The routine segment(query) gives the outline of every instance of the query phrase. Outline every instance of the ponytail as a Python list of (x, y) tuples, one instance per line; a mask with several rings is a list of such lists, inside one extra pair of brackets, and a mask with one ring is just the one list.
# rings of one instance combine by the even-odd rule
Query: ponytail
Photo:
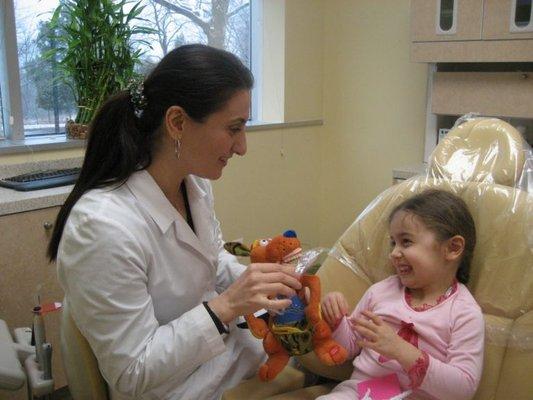
[[(250, 90), (253, 85), (253, 76), (237, 57), (226, 51), (203, 45), (195, 44), (181, 46), (168, 53), (151, 72), (144, 82), (140, 93), (121, 92), (107, 100), (95, 116), (89, 128), (89, 137), (85, 156), (80, 175), (73, 189), (59, 212), (47, 253), (51, 262), (56, 260), (60, 240), (68, 217), (76, 202), (89, 190), (114, 184), (122, 185), (133, 172), (146, 168), (151, 164), (154, 146), (161, 132), (160, 126), (169, 107), (176, 105), (181, 106), (194, 121), (201, 123), (211, 114), (221, 109), (238, 90)], [(136, 96), (143, 96), (142, 112), (136, 117), (132, 101)]]
[(458, 282), (465, 284), (469, 283), (470, 275), (470, 265), (472, 257), (473, 249), (465, 248), (464, 254), (456, 273), (456, 278)]
[(89, 137), (85, 156), (79, 177), (73, 189), (62, 206), (55, 223), (47, 254), (51, 262), (56, 260), (60, 240), (67, 220), (71, 210), (84, 193), (92, 189), (125, 182), (134, 171), (146, 168), (151, 162), (152, 135), (141, 132), (138, 126), (140, 123), (135, 116), (128, 92), (122, 91), (110, 98), (96, 114), (89, 128)]

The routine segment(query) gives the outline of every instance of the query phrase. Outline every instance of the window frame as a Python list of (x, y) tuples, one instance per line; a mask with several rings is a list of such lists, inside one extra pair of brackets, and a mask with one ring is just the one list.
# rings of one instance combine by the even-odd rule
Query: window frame
[(518, 5), (518, 0), (513, 0), (511, 5), (510, 20), (510, 27), (509, 31), (512, 33), (533, 32), (533, 1), (532, 6), (530, 10), (530, 19), (527, 25), (520, 26), (516, 24), (516, 17)]
[(261, 120), (262, 100), (262, 75), (263, 53), (263, 0), (250, 0), (250, 69), (254, 77), (254, 86), (251, 93), (251, 113), (250, 117), (251, 122), (257, 122)]
[(3, 71), (0, 77), (4, 85), (3, 90), (4, 124), (5, 138), (15, 140), (21, 140), (25, 138), (24, 134), (21, 90), (17, 46), (14, 5), (13, 0), (1, 0), (0, 7), (0, 15), (3, 20), (3, 30), (0, 30), (0, 34), (4, 41), (5, 46), (0, 54), (0, 65)]
[[(4, 126), (4, 136), (0, 136), (0, 140), (5, 139), (22, 141), (33, 137), (25, 135), (24, 126), (24, 119), (22, 107), (22, 95), (17, 45), (15, 14), (14, 0), (0, 0), (0, 20), (4, 23), (0, 24), (0, 39), (3, 39), (4, 46), (0, 45), (0, 81), (2, 97)], [(262, 16), (263, 0), (250, 0), (250, 68), (255, 78), (255, 84), (252, 91), (251, 110), (251, 121), (256, 122), (261, 119), (261, 112), (262, 82), (261, 78), (262, 54), (262, 39), (263, 31)], [(52, 132), (48, 137), (59, 137), (66, 134), (62, 133), (58, 134)]]

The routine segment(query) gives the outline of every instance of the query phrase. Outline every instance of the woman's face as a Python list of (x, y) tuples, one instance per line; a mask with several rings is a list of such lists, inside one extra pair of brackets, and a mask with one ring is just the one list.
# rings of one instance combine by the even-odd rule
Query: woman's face
[(189, 117), (184, 120), (180, 159), (184, 162), (189, 173), (201, 177), (213, 180), (220, 178), (223, 169), (234, 154), (243, 156), (246, 152), (245, 124), (249, 118), (250, 106), (250, 91), (242, 90), (232, 96), (222, 109), (209, 115), (203, 122), (197, 123)]

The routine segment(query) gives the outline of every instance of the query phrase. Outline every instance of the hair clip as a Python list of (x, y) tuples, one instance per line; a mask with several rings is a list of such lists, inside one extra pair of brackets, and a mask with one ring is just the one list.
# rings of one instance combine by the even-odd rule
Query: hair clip
[(147, 106), (147, 100), (144, 94), (144, 85), (142, 76), (135, 78), (131, 78), (127, 86), (127, 89), (129, 93), (134, 110), (134, 113), (137, 118), (141, 117), (143, 112)]

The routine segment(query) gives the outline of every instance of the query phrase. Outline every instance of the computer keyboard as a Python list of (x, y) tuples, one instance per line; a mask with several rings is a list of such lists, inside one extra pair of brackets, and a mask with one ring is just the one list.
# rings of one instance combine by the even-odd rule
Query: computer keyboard
[(55, 187), (69, 185), (75, 183), (79, 175), (81, 168), (69, 168), (71, 169), (48, 170), (29, 173), (0, 179), (0, 186), (13, 189), (19, 191), (25, 191), (36, 190)]

